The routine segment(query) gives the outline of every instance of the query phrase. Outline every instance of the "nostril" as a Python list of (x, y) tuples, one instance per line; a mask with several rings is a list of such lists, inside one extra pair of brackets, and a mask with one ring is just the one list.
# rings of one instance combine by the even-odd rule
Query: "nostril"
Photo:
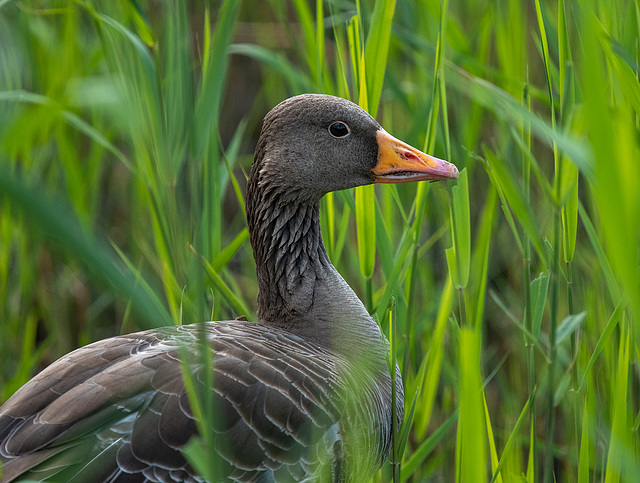
[(419, 158), (412, 152), (408, 150), (403, 150), (401, 154), (404, 159), (414, 161), (419, 162)]

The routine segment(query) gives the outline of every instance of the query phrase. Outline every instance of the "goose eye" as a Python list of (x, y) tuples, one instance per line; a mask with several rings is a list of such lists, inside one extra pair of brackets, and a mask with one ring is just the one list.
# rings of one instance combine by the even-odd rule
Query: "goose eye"
[(332, 136), (336, 138), (344, 138), (350, 134), (350, 130), (347, 124), (338, 121), (333, 123), (329, 127), (329, 131)]

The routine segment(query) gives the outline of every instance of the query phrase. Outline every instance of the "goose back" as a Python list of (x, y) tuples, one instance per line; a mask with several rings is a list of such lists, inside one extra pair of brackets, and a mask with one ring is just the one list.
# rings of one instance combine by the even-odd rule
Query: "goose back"
[[(19, 390), (0, 410), (0, 454), (4, 482), (12, 481), (13, 475), (40, 481), (170, 481), (202, 481), (180, 452), (191, 438), (198, 435), (197, 424), (183, 380), (181, 357), (185, 359), (198, 391), (206, 390), (206, 379), (197, 347), (212, 351), (215, 358), (212, 397), (217, 417), (213, 425), (220, 476), (235, 481), (298, 481), (310, 475), (323, 481), (342, 481), (346, 474), (369, 474), (379, 466), (389, 450), (384, 445), (367, 443), (370, 437), (343, 444), (344, 434), (350, 434), (349, 427), (358, 427), (357, 435), (381, 431), (391, 414), (382, 414), (385, 403), (367, 404), (373, 394), (385, 389), (362, 383), (362, 371), (348, 361), (289, 332), (242, 321), (223, 321), (159, 329), (107, 339), (76, 350), (46, 369)], [(345, 394), (359, 393), (358, 404), (346, 409)], [(207, 345), (199, 346), (204, 335)]]

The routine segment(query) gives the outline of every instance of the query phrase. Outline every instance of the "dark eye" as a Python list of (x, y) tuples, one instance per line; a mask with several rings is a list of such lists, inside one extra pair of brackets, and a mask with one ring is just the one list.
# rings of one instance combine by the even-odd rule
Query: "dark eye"
[(342, 122), (338, 121), (333, 123), (329, 126), (329, 131), (332, 136), (336, 138), (342, 138), (347, 136), (351, 133), (348, 125)]

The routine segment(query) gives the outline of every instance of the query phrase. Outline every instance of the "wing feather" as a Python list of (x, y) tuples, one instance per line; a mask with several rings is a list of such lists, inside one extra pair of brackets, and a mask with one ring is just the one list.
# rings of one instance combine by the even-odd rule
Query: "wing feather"
[[(183, 381), (180, 353), (188, 353), (191, 360), (187, 361), (194, 378), (202, 388), (206, 379), (197, 358), (203, 325), (159, 329), (100, 341), (68, 354), (35, 377), (0, 408), (0, 459), (3, 463), (3, 483), (22, 475), (31, 478), (45, 479), (56, 474), (80, 481), (90, 475), (91, 481), (199, 481), (180, 451), (198, 432)], [(300, 479), (319, 464), (318, 449), (312, 446), (326, 433), (324, 446), (332, 446), (339, 437), (335, 425), (341, 414), (335, 399), (339, 383), (338, 371), (331, 355), (293, 335), (241, 321), (225, 321), (205, 325), (206, 336), (214, 353), (214, 407), (218, 418), (212, 429), (217, 435), (216, 448), (231, 479), (256, 482), (258, 478), (274, 479), (277, 475)]]

